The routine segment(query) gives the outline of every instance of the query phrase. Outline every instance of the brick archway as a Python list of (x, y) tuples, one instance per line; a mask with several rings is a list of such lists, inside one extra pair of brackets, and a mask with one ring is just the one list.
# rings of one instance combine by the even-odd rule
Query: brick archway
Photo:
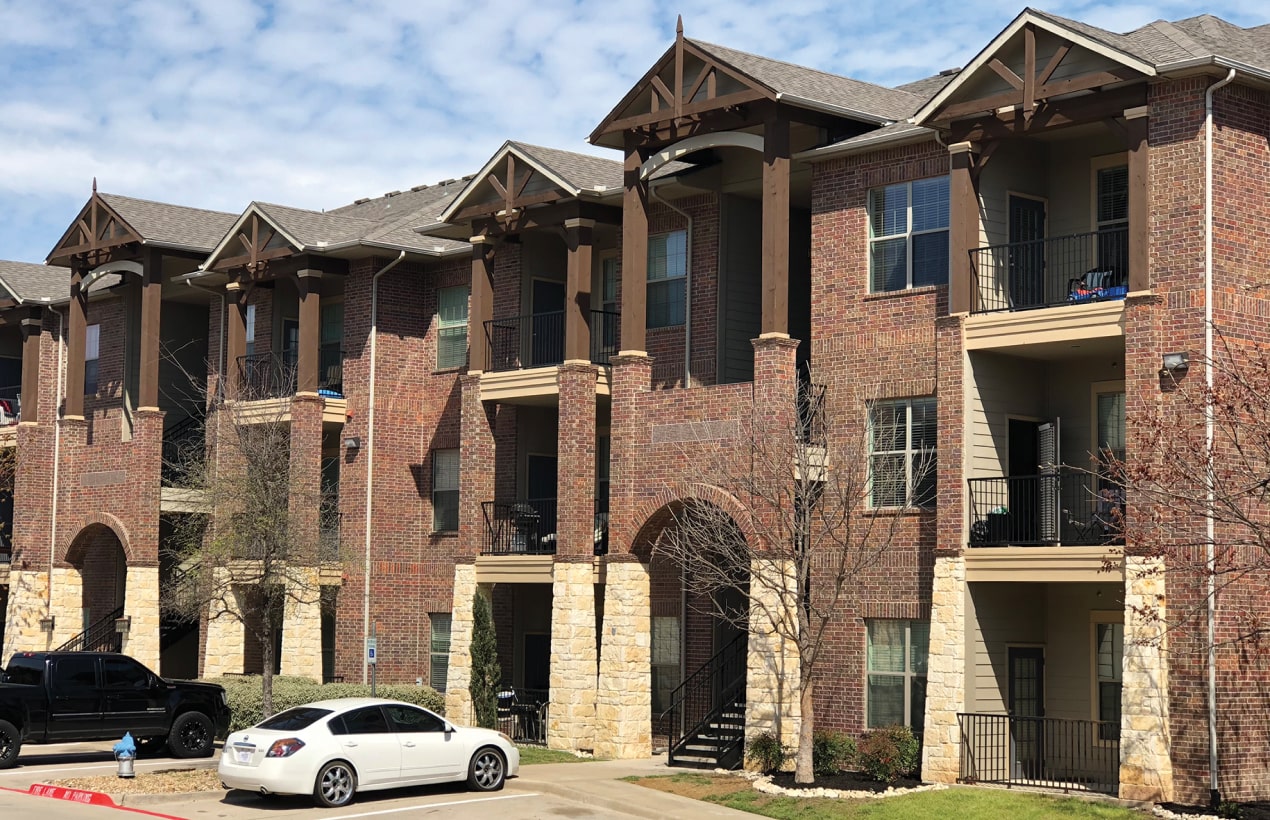
[(675, 485), (663, 488), (637, 506), (633, 520), (640, 523), (626, 550), (646, 560), (656, 537), (671, 521), (675, 510), (686, 503), (694, 501), (713, 505), (727, 512), (749, 543), (756, 543), (757, 535), (748, 510), (731, 494), (713, 485), (700, 483)]
[(134, 560), (129, 535), (126, 527), (117, 517), (109, 513), (98, 512), (85, 516), (75, 534), (58, 556), (58, 561), (63, 565), (73, 565), (82, 562), (85, 551), (93, 539), (99, 536), (102, 528), (111, 531), (122, 550), (125, 561), (131, 565)]

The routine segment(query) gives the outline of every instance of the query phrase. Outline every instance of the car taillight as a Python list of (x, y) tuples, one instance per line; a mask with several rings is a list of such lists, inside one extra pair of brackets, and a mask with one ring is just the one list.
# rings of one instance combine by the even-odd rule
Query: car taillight
[(305, 746), (304, 742), (298, 738), (289, 738), (276, 741), (270, 747), (265, 756), (267, 758), (279, 758), (288, 757), (301, 749)]

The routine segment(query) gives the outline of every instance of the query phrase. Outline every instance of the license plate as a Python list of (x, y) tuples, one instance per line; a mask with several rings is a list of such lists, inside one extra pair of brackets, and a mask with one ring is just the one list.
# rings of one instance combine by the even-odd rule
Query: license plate
[(234, 750), (236, 757), (236, 761), (243, 764), (250, 763), (254, 749), (250, 747), (235, 747)]

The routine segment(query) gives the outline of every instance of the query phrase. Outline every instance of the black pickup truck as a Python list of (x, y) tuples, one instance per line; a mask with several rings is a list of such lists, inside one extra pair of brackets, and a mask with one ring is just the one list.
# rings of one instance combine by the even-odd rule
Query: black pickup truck
[(120, 654), (91, 652), (25, 652), (14, 654), (0, 679), (0, 770), (15, 765), (21, 745), (117, 739), (130, 731), (141, 751), (156, 751), (166, 745), (174, 757), (186, 758), (211, 756), (215, 738), (226, 736), (231, 716), (224, 688), (214, 684), (165, 680), (132, 658)]

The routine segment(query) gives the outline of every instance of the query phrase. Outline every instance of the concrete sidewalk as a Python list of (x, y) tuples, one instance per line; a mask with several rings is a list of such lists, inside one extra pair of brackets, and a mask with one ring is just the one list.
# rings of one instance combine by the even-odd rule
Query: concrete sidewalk
[(636, 784), (624, 782), (620, 778), (632, 776), (668, 776), (690, 770), (667, 768), (665, 754), (645, 760), (629, 760), (529, 765), (520, 767), (519, 777), (507, 782), (508, 790), (540, 792), (636, 817), (658, 820), (670, 818), (754, 818), (752, 814), (647, 788)]

